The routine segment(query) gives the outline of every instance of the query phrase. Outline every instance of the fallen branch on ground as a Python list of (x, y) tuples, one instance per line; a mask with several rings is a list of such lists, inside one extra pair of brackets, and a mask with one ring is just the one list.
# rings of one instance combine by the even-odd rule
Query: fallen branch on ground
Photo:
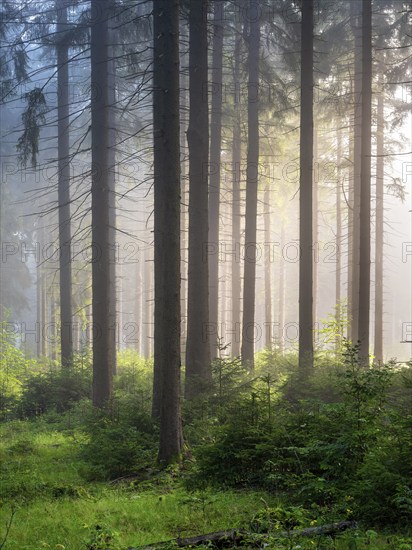
[[(179, 547), (198, 546), (204, 544), (212, 543), (217, 548), (224, 548), (230, 543), (235, 544), (243, 541), (247, 539), (251, 541), (255, 540), (256, 544), (269, 536), (273, 538), (310, 537), (334, 535), (351, 528), (355, 528), (357, 524), (353, 521), (341, 521), (343, 522), (334, 523), (321, 526), (297, 530), (275, 532), (268, 534), (257, 534), (241, 529), (237, 529), (215, 532), (207, 534), (184, 538), (179, 538), (152, 544), (147, 546), (139, 547), (139, 550), (154, 550), (173, 544)], [(138, 550), (129, 546), (128, 550)]]

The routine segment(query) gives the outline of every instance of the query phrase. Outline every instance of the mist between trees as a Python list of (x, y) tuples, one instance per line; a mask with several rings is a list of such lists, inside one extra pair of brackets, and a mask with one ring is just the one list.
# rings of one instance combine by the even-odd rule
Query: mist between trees
[(160, 426), (159, 459), (168, 462), (181, 455), (183, 444), (181, 401), (195, 399), (212, 383), (214, 359), (239, 359), (246, 372), (254, 371), (256, 352), (297, 353), (298, 372), (309, 377), (322, 350), (338, 361), (346, 342), (358, 347), (358, 361), (367, 368), (395, 357), (402, 364), (410, 358), (411, 280), (411, 91), (410, 44), (411, 10), (407, 1), (254, 0), (222, 1), (178, 0), (128, 3), (122, 0), (4, 2), (1, 6), (1, 219), (0, 304), (6, 335), (28, 356), (70, 367), (78, 352), (92, 353), (93, 405), (103, 411), (112, 398), (118, 353), (130, 349), (153, 361), (152, 414)]

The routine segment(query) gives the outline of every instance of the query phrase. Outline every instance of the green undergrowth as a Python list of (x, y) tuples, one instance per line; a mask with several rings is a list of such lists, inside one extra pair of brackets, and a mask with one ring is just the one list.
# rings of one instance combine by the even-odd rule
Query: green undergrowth
[[(316, 517), (319, 511), (289, 505), (286, 498), (251, 489), (223, 491), (208, 489), (190, 491), (182, 487), (180, 480), (186, 474), (172, 470), (161, 472), (146, 470), (143, 475), (132, 476), (110, 482), (85, 481), (81, 449), (88, 437), (78, 428), (64, 429), (54, 422), (37, 421), (14, 421), (0, 425), (0, 457), (1, 461), (0, 490), (0, 544), (5, 534), (6, 524), (14, 513), (8, 537), (4, 545), (5, 550), (34, 550), (48, 548), (59, 550), (120, 550), (184, 536), (188, 536), (231, 528), (249, 528), (256, 533), (264, 533), (273, 529), (296, 528), (318, 525), (332, 518)], [(336, 539), (278, 539), (273, 536), (266, 539), (267, 548), (384, 548), (405, 549), (412, 548), (412, 539), (379, 535), (373, 531), (352, 530)], [(253, 547), (252, 541), (242, 547)]]

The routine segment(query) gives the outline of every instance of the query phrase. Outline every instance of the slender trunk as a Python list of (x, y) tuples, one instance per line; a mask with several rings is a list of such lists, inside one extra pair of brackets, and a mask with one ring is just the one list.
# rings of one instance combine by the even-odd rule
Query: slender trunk
[[(376, 218), (375, 222), (376, 228), (375, 255), (375, 322), (374, 345), (374, 355), (377, 362), (383, 363), (383, 258), (384, 236), (384, 99), (383, 92), (379, 91), (377, 98), (378, 99), (377, 110), (377, 141), (376, 150), (377, 154), (376, 169)], [(383, 84), (381, 79), (381, 85)]]
[(313, 205), (313, 33), (314, 29), (313, 12), (313, 0), (305, 0), (302, 5), (301, 50), (301, 115), (300, 140), (300, 248), (299, 283), (299, 367), (302, 373), (306, 372), (313, 367), (313, 231), (312, 209)]
[(360, 247), (361, 239), (360, 226), (361, 162), (361, 132), (362, 110), (362, 37), (361, 14), (361, 4), (359, 0), (356, 0), (351, 3), (351, 23), (355, 38), (354, 87), (354, 115), (353, 126), (354, 130), (353, 143), (353, 187), (352, 238), (351, 279), (351, 308), (350, 312), (351, 326), (350, 330), (352, 342), (356, 343), (359, 339), (359, 288), (360, 266)]
[[(188, 57), (186, 52), (181, 58), (182, 67), (180, 77), (181, 81), (181, 102), (180, 109), (181, 113), (180, 126), (181, 167), (181, 193), (182, 197), (181, 202), (181, 269), (182, 273), (181, 282), (181, 309), (182, 313), (181, 340), (182, 363), (186, 365), (185, 350), (185, 345), (187, 334), (187, 251), (188, 240), (187, 238), (188, 198), (188, 182), (186, 133), (187, 129), (188, 93), (188, 79), (186, 69), (188, 62)], [(188, 39), (185, 20), (181, 20), (181, 40), (186, 42)]]
[(55, 295), (54, 288), (52, 287), (50, 299), (50, 329), (48, 332), (50, 338), (51, 338), (50, 354), (50, 358), (53, 362), (57, 360), (57, 330), (56, 332), (57, 324), (56, 314), (57, 308), (57, 304)]
[[(354, 204), (354, 170), (352, 170), (349, 177), (348, 188), (348, 206), (347, 210), (348, 214), (348, 228), (347, 226), (348, 236), (347, 263), (347, 309), (348, 315), (347, 334), (347, 338), (349, 341), (353, 341), (352, 334), (352, 300), (353, 292), (352, 294), (353, 272), (353, 242)], [(354, 158), (354, 144), (353, 140), (349, 140), (349, 158)], [(353, 126), (350, 125), (350, 131), (353, 136)]]
[(319, 180), (321, 171), (319, 162), (318, 143), (318, 136), (317, 127), (314, 123), (313, 142), (313, 160), (314, 164), (313, 187), (313, 322), (316, 327), (317, 319), (318, 270), (319, 254), (319, 190), (320, 182)]
[[(155, 88), (153, 108), (158, 113), (154, 118), (155, 125), (160, 122), (160, 126), (154, 126), (154, 159), (155, 165), (161, 158), (155, 180), (155, 191), (156, 203), (160, 208), (154, 212), (155, 220), (155, 291), (160, 291), (160, 295), (155, 294), (155, 322), (163, 324), (160, 330), (155, 334), (163, 339), (156, 343), (156, 354), (155, 359), (158, 363), (157, 369), (160, 373), (161, 388), (159, 461), (166, 464), (180, 459), (183, 444), (180, 405), (180, 377), (181, 365), (180, 332), (180, 175), (179, 112), (179, 0), (154, 0), (154, 78)], [(161, 258), (160, 265), (156, 263)]]
[(248, 369), (254, 369), (255, 309), (256, 275), (257, 241), (257, 210), (259, 167), (259, 66), (260, 34), (260, 22), (259, 11), (260, 3), (253, 0), (249, 0), (249, 6), (250, 20), (249, 18), (248, 55), (248, 135), (246, 195), (245, 232), (245, 245), (243, 301), (242, 344), (241, 350), (242, 362)]
[(189, 88), (190, 92), (189, 123), (187, 134), (189, 153), (189, 226), (188, 267), (188, 302), (185, 392), (187, 398), (194, 397), (209, 385), (211, 381), (210, 343), (208, 322), (209, 318), (208, 289), (208, 168), (209, 142), (207, 85), (208, 79), (207, 48), (207, 1), (189, 0)]
[[(40, 262), (36, 262), (36, 321), (38, 325), (39, 329), (39, 333), (36, 344), (37, 346), (37, 357), (43, 356), (43, 351), (44, 347), (43, 340), (43, 328), (44, 324), (42, 302), (42, 267)], [(37, 238), (42, 251), (41, 233), (39, 229), (37, 232)]]
[(139, 257), (136, 263), (136, 274), (135, 279), (136, 283), (135, 290), (135, 313), (134, 317), (135, 321), (135, 338), (136, 336), (135, 348), (139, 356), (142, 355), (142, 259), (143, 258)]
[(219, 276), (219, 241), (220, 207), (221, 150), (222, 128), (222, 69), (223, 47), (223, 30), (224, 2), (220, 0), (214, 0), (214, 6), (212, 72), (212, 87), (210, 133), (210, 166), (209, 199), (209, 305), (210, 346), (211, 360), (218, 356), (218, 342)]
[(151, 334), (152, 312), (151, 306), (152, 302), (151, 274), (149, 249), (145, 249), (144, 254), (144, 265), (143, 269), (144, 277), (144, 284), (143, 288), (144, 302), (142, 324), (143, 355), (146, 360), (151, 356), (151, 347), (150, 342)]
[[(284, 340), (285, 318), (285, 262), (283, 257), (283, 253), (281, 251), (279, 269), (280, 270), (279, 277), (279, 327), (278, 332), (279, 352), (283, 355), (285, 349)], [(285, 223), (282, 219), (280, 242), (281, 250), (282, 251), (285, 244)]]
[(92, 0), (91, 6), (95, 16), (91, 30), (91, 77), (92, 89), (100, 92), (92, 94), (91, 102), (92, 162), (92, 236), (93, 252), (92, 275), (92, 301), (94, 334), (93, 339), (93, 404), (98, 407), (104, 407), (112, 395), (112, 369), (110, 351), (110, 266), (110, 237), (109, 232), (110, 216), (109, 199), (110, 189), (109, 166), (108, 160), (110, 143), (109, 136), (109, 87), (108, 77), (109, 69), (108, 20), (110, 16), (110, 0)]
[(58, 100), (57, 112), (58, 116), (58, 207), (59, 241), (60, 254), (59, 258), (60, 326), (61, 354), (61, 362), (63, 367), (70, 365), (73, 354), (72, 313), (72, 284), (71, 261), (71, 231), (70, 208), (70, 164), (69, 155), (70, 151), (69, 136), (69, 119), (70, 115), (69, 104), (69, 80), (68, 47), (65, 37), (67, 30), (67, 0), (60, 0), (56, 3), (57, 15), (57, 24), (56, 31), (58, 40), (57, 51), (57, 72)]
[(240, 251), (241, 227), (240, 228), (241, 216), (240, 210), (241, 148), (240, 94), (239, 92), (240, 82), (240, 47), (241, 41), (239, 38), (236, 42), (234, 56), (234, 119), (232, 139), (232, 254), (231, 277), (231, 290), (232, 302), (231, 306), (232, 316), (232, 340), (231, 351), (232, 357), (238, 357), (240, 354), (240, 336), (241, 314), (241, 276)]
[(164, 241), (164, 225), (165, 199), (163, 186), (166, 182), (166, 176), (164, 171), (163, 160), (164, 130), (163, 126), (164, 120), (164, 109), (165, 105), (164, 98), (165, 88), (164, 73), (166, 69), (164, 65), (164, 28), (162, 19), (165, 15), (163, 11), (164, 3), (159, 0), (153, 4), (154, 39), (153, 100), (153, 133), (154, 155), (154, 236), (155, 243), (154, 250), (154, 359), (153, 386), (152, 413), (153, 418), (160, 419), (162, 403), (164, 356), (164, 314), (163, 309), (165, 287), (164, 282)]
[(371, 128), (372, 78), (372, 13), (371, 0), (363, 0), (362, 31), (362, 111), (361, 136), (361, 168), (360, 235), (360, 265), (359, 288), (359, 339), (361, 343), (359, 353), (360, 360), (367, 366), (369, 360), (369, 333), (370, 311), (370, 260), (371, 246), (370, 242), (371, 232), (370, 224), (371, 220)]
[(335, 293), (336, 315), (336, 326), (338, 331), (335, 344), (336, 351), (340, 350), (342, 341), (341, 320), (341, 255), (342, 233), (342, 215), (341, 192), (342, 179), (341, 174), (342, 150), (342, 141), (341, 130), (337, 129), (337, 169), (336, 192), (336, 259), (337, 257), (336, 266)]
[(265, 347), (268, 349), (272, 349), (272, 300), (271, 275), (271, 249), (270, 245), (271, 241), (270, 206), (270, 190), (269, 185), (267, 185), (264, 194), (264, 219), (265, 249), (265, 265), (264, 270), (265, 292)]
[[(115, 114), (116, 94), (115, 81), (116, 77), (115, 70), (115, 59), (109, 59), (108, 64), (108, 99), (109, 139), (108, 162), (109, 171), (108, 175), (109, 179), (109, 245), (110, 249), (109, 264), (110, 296), (109, 307), (110, 313), (109, 324), (110, 328), (109, 339), (109, 359), (113, 374), (115, 375), (117, 371), (117, 347), (121, 340), (120, 330), (122, 324), (117, 322), (117, 291), (116, 266), (118, 259), (116, 256), (116, 200), (115, 196), (116, 176), (116, 118)], [(114, 42), (114, 29), (109, 29), (110, 42)]]
[(49, 357), (49, 346), (48, 331), (50, 323), (50, 317), (48, 313), (48, 302), (47, 300), (48, 296), (47, 279), (47, 270), (41, 270), (41, 316), (42, 324), (41, 329), (42, 351), (42, 357)]

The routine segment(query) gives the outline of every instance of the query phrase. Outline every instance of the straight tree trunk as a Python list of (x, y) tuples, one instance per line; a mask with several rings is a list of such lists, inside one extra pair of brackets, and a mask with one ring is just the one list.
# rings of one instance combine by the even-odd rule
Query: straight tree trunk
[(278, 332), (279, 350), (282, 356), (285, 350), (284, 340), (285, 318), (285, 262), (283, 256), (283, 248), (285, 244), (285, 221), (282, 219), (280, 243), (281, 247), (281, 251), (279, 269), (280, 270), (279, 277), (279, 327)]
[[(149, 249), (145, 249), (144, 254), (144, 261), (143, 272), (144, 276), (143, 291), (144, 300), (142, 320), (142, 331), (143, 351), (143, 355), (146, 360), (151, 356), (151, 347), (150, 342), (151, 334), (152, 312), (152, 306), (151, 308), (152, 300), (151, 295), (152, 291), (151, 284), (152, 277), (151, 279), (150, 258)], [(158, 415), (154, 414), (155, 418)]]
[(300, 248), (299, 283), (299, 367), (301, 372), (305, 373), (313, 367), (313, 231), (312, 209), (313, 205), (313, 56), (313, 34), (314, 30), (313, 7), (313, 0), (305, 0), (302, 4), (301, 53), (301, 106), (300, 149)]
[(353, 127), (354, 131), (353, 140), (353, 200), (352, 223), (352, 246), (351, 269), (351, 308), (349, 312), (351, 326), (350, 331), (352, 342), (356, 344), (359, 339), (359, 309), (360, 243), (361, 238), (360, 227), (361, 163), (361, 135), (362, 113), (362, 35), (361, 12), (361, 0), (354, 0), (351, 4), (351, 23), (355, 39), (354, 44), (355, 57), (354, 68), (354, 116)]
[(375, 322), (374, 345), (374, 354), (376, 362), (383, 363), (383, 258), (384, 236), (384, 100), (383, 91), (379, 91), (377, 98), (377, 142), (376, 149), (377, 153), (376, 170), (376, 217), (375, 224), (376, 228), (375, 251)]
[(255, 310), (256, 276), (257, 240), (257, 213), (259, 166), (259, 66), (260, 34), (260, 2), (250, 0), (248, 6), (249, 21), (248, 52), (248, 145), (247, 156), (245, 232), (245, 248), (244, 271), (242, 339), (241, 354), (243, 366), (254, 370)]
[(210, 154), (209, 213), (209, 305), (210, 347), (211, 359), (218, 357), (218, 342), (219, 332), (218, 328), (219, 290), (219, 241), (220, 207), (221, 150), (222, 130), (222, 69), (223, 47), (223, 30), (224, 2), (220, 0), (214, 0), (213, 42), (212, 65), (210, 138)]
[[(180, 77), (181, 97), (180, 112), (181, 110), (180, 127), (181, 167), (181, 193), (182, 197), (181, 204), (181, 303), (182, 317), (181, 340), (182, 363), (186, 365), (185, 350), (185, 346), (187, 334), (187, 254), (188, 239), (187, 237), (188, 231), (187, 227), (188, 207), (188, 163), (186, 145), (187, 118), (188, 106), (188, 77), (186, 69), (188, 65), (188, 55), (186, 51), (181, 56), (181, 72)], [(183, 44), (188, 40), (186, 21), (181, 17), (181, 28), (180, 37)]]
[(342, 214), (341, 191), (342, 180), (341, 175), (342, 149), (342, 141), (341, 130), (337, 129), (337, 169), (336, 192), (336, 256), (337, 260), (336, 265), (335, 293), (336, 315), (336, 325), (338, 332), (336, 339), (335, 348), (337, 352), (341, 347), (343, 333), (341, 333), (341, 270), (342, 266), (341, 257), (342, 233)]
[(135, 313), (134, 317), (135, 321), (135, 333), (136, 337), (135, 348), (139, 356), (143, 355), (142, 354), (142, 333), (143, 335), (142, 326), (142, 259), (143, 258), (139, 257), (136, 263), (136, 273), (135, 280), (136, 284), (135, 289)]
[(95, 15), (91, 29), (91, 80), (93, 93), (91, 98), (92, 168), (92, 243), (93, 247), (92, 278), (93, 339), (93, 404), (98, 407), (104, 407), (112, 395), (112, 370), (110, 348), (111, 341), (110, 312), (110, 230), (110, 198), (109, 154), (110, 140), (109, 125), (110, 121), (109, 112), (109, 43), (108, 20), (110, 16), (110, 0), (92, 0), (91, 7)]
[(360, 255), (359, 296), (359, 337), (360, 343), (359, 356), (362, 363), (368, 366), (369, 360), (369, 333), (370, 311), (370, 274), (371, 270), (370, 261), (371, 245), (370, 241), (371, 235), (371, 207), (370, 203), (371, 199), (371, 128), (372, 118), (371, 114), (372, 94), (372, 13), (371, 0), (363, 0), (362, 25), (362, 97), (361, 150), (361, 166), (360, 235)]
[(160, 290), (160, 296), (155, 293), (155, 323), (161, 323), (161, 328), (155, 335), (161, 338), (161, 343), (157, 342), (155, 360), (160, 377), (161, 388), (159, 462), (167, 464), (180, 459), (183, 443), (180, 404), (180, 384), (181, 362), (180, 337), (181, 308), (180, 299), (180, 205), (179, 80), (179, 0), (154, 0), (154, 80), (155, 88), (153, 108), (155, 113), (154, 120), (154, 158), (156, 175), (155, 182), (155, 200), (159, 210), (155, 210), (155, 292)]
[(63, 367), (69, 366), (73, 357), (72, 310), (72, 283), (71, 260), (71, 230), (70, 207), (70, 163), (69, 124), (70, 120), (69, 99), (69, 76), (68, 45), (65, 36), (67, 29), (67, 0), (60, 0), (56, 3), (57, 15), (57, 72), (58, 104), (57, 108), (58, 122), (58, 207), (59, 241), (60, 257), (59, 255), (60, 329), (61, 351), (61, 363)]
[(240, 262), (241, 216), (240, 207), (241, 153), (241, 132), (240, 109), (240, 95), (239, 91), (240, 83), (240, 49), (241, 39), (237, 39), (235, 46), (234, 59), (234, 118), (232, 140), (232, 252), (231, 275), (231, 292), (232, 302), (231, 306), (232, 318), (232, 328), (231, 326), (232, 338), (231, 353), (232, 357), (238, 357), (240, 353), (241, 300), (241, 266)]
[(265, 245), (265, 263), (264, 270), (265, 292), (265, 347), (270, 350), (272, 349), (272, 299), (271, 276), (271, 249), (270, 242), (271, 244), (270, 201), (270, 188), (268, 184), (265, 188), (264, 197), (264, 223)]
[(208, 282), (209, 278), (208, 267), (208, 172), (209, 148), (208, 99), (207, 87), (208, 79), (207, 40), (207, 0), (189, 0), (189, 125), (187, 133), (189, 152), (189, 202), (188, 289), (187, 333), (186, 360), (185, 394), (188, 399), (194, 397), (208, 387), (211, 381), (211, 370), (209, 326)]
[[(117, 261), (122, 261), (117, 257), (116, 246), (116, 199), (115, 195), (116, 179), (116, 118), (115, 114), (116, 94), (115, 81), (116, 77), (115, 72), (115, 59), (111, 58), (108, 62), (108, 67), (109, 71), (108, 76), (109, 140), (108, 160), (109, 170), (109, 240), (110, 254), (109, 258), (110, 300), (109, 304), (110, 316), (109, 321), (110, 331), (109, 352), (110, 354), (109, 359), (114, 376), (117, 371), (117, 349), (118, 345), (121, 341), (121, 324), (117, 322), (117, 290), (116, 267)], [(109, 32), (110, 42), (114, 43), (114, 30), (109, 27)]]
[[(352, 169), (349, 177), (348, 188), (348, 202), (347, 206), (348, 218), (348, 228), (347, 226), (348, 236), (347, 263), (347, 310), (348, 314), (347, 335), (347, 339), (351, 342), (353, 342), (352, 333), (352, 301), (353, 295), (352, 291), (353, 275), (353, 237), (354, 207), (354, 170)], [(349, 141), (349, 158), (354, 159), (354, 144), (353, 139)], [(349, 126), (351, 135), (354, 135), (353, 126)]]
[(164, 131), (163, 125), (164, 121), (165, 67), (163, 58), (164, 54), (165, 41), (164, 2), (159, 1), (153, 4), (154, 41), (153, 98), (153, 129), (154, 159), (154, 237), (155, 241), (154, 252), (154, 362), (153, 385), (152, 414), (153, 418), (160, 419), (162, 403), (164, 356), (164, 313), (163, 309), (165, 288), (164, 279), (165, 270), (164, 263), (164, 225), (165, 199), (163, 187), (166, 183), (163, 163)]
[(50, 321), (50, 317), (48, 309), (48, 288), (47, 273), (46, 269), (41, 271), (41, 315), (42, 325), (40, 328), (41, 332), (42, 348), (42, 357), (49, 357), (50, 351), (49, 352), (50, 345), (49, 347), (48, 329)]
[(317, 125), (314, 124), (313, 143), (313, 160), (314, 164), (313, 187), (313, 322), (316, 328), (317, 318), (317, 306), (318, 284), (318, 273), (319, 251), (319, 198), (320, 176), (321, 171), (319, 159), (318, 144), (318, 130)]

